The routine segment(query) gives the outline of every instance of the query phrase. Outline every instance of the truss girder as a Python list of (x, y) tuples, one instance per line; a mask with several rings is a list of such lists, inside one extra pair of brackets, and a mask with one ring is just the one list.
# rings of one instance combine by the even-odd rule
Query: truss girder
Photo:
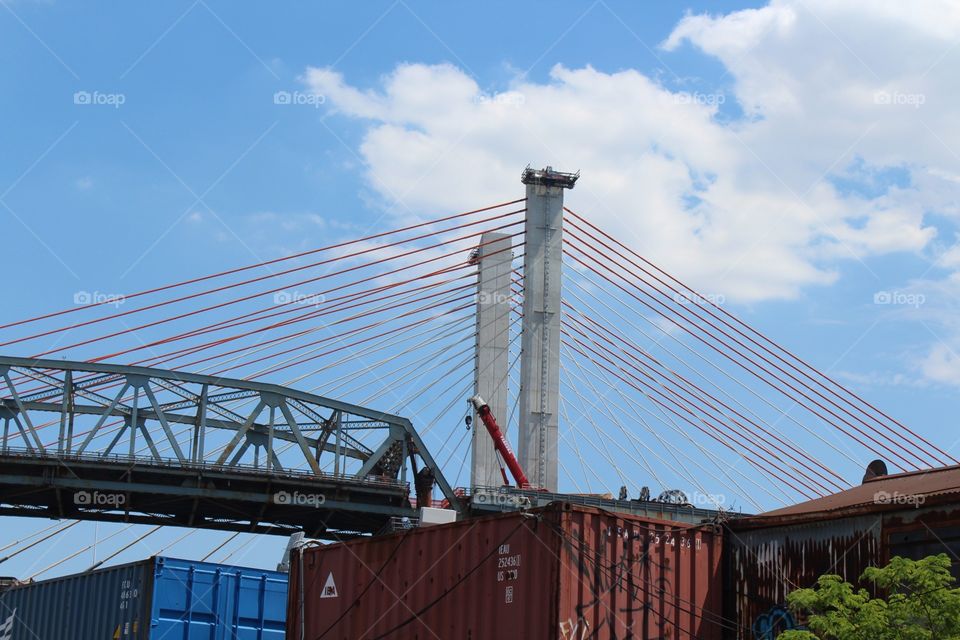
[(315, 477), (360, 480), (373, 475), (406, 483), (406, 459), (416, 456), (433, 471), (442, 494), (458, 509), (460, 504), (408, 419), (368, 408), (269, 383), (133, 366), (0, 356), (0, 453), (21, 451), (41, 457), (78, 455), (133, 462), (173, 464), (185, 467), (242, 468), (274, 476), (290, 473), (307, 473)]

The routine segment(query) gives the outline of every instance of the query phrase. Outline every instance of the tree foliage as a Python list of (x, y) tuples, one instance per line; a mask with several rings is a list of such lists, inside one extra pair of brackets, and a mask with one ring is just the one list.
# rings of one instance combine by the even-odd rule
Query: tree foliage
[(867, 568), (860, 580), (874, 584), (882, 597), (873, 598), (866, 589), (856, 589), (836, 575), (822, 575), (814, 588), (798, 589), (787, 596), (787, 603), (792, 610), (806, 617), (808, 631), (787, 631), (777, 636), (779, 640), (960, 640), (960, 589), (954, 587), (955, 580), (950, 573), (950, 560), (945, 553), (915, 561), (899, 557), (893, 558), (887, 566)]

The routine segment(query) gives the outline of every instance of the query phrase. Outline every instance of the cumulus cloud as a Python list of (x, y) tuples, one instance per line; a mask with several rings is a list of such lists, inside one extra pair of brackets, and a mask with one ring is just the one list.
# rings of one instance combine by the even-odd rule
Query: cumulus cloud
[(920, 302), (911, 309), (905, 309), (911, 319), (919, 323), (930, 344), (926, 348), (913, 356), (911, 364), (927, 381), (960, 388), (960, 317), (957, 304), (960, 299), (960, 271), (955, 270), (960, 267), (958, 245), (954, 245), (940, 254), (938, 265), (952, 270), (947, 276), (937, 279), (929, 277), (914, 279), (904, 291)]
[[(960, 130), (949, 124), (957, 86), (951, 78), (960, 13), (952, 3), (905, 4), (782, 0), (763, 7), (720, 16), (688, 15), (661, 44), (666, 52), (690, 46), (722, 61), (732, 82), (732, 93), (679, 91), (639, 71), (554, 67), (546, 83), (519, 79), (504, 94), (486, 94), (466, 72), (452, 65), (403, 64), (388, 72), (377, 86), (361, 88), (331, 69), (309, 68), (303, 78), (310, 89), (324, 95), (329, 108), (363, 123), (365, 130), (359, 151), (367, 162), (369, 183), (396, 216), (466, 209), (519, 195), (518, 170), (528, 163), (582, 171), (583, 177), (567, 203), (706, 292), (722, 293), (730, 300), (753, 301), (794, 297), (807, 287), (831, 284), (846, 266), (894, 252), (920, 252), (929, 247), (940, 224), (952, 223), (957, 214), (955, 189), (960, 170)], [(739, 106), (737, 117), (718, 117), (726, 100)]]
[(931, 380), (954, 386), (960, 386), (960, 357), (947, 343), (941, 343), (933, 346), (922, 361), (922, 370), (925, 376)]

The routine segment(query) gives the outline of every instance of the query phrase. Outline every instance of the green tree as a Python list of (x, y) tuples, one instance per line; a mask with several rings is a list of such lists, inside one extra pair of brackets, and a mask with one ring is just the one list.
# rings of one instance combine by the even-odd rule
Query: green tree
[(788, 605), (794, 612), (806, 616), (808, 631), (787, 631), (777, 636), (779, 640), (960, 640), (960, 589), (954, 587), (955, 580), (950, 573), (950, 560), (945, 553), (915, 561), (895, 556), (884, 568), (867, 568), (860, 580), (872, 583), (884, 597), (872, 598), (867, 590), (855, 588), (836, 575), (822, 575), (814, 588), (796, 590), (787, 596)]

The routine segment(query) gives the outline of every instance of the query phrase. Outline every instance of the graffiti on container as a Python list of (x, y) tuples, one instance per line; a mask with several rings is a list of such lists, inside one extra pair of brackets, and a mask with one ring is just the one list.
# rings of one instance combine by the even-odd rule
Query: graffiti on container
[(790, 630), (804, 630), (806, 627), (799, 625), (791, 612), (781, 605), (775, 605), (768, 610), (757, 617), (752, 627), (754, 640), (775, 640), (782, 632)]
[[(633, 560), (627, 557), (628, 553), (618, 552), (614, 554), (617, 560), (606, 560), (604, 552), (579, 547), (578, 541), (564, 540), (565, 549), (570, 557), (576, 557), (580, 580), (588, 592), (587, 596), (576, 605), (576, 618), (560, 622), (560, 640), (585, 640), (598, 637), (615, 637), (629, 639), (638, 637), (633, 627), (635, 617), (622, 615), (637, 612), (646, 612), (653, 616), (650, 622), (656, 627), (657, 635), (643, 637), (652, 640), (660, 640), (674, 637), (674, 629), (669, 620), (658, 614), (655, 605), (656, 598), (670, 597), (674, 591), (668, 577), (670, 570), (670, 559), (666, 558), (659, 566), (647, 551), (634, 555)], [(615, 592), (627, 594), (629, 604), (613, 609), (607, 604), (613, 600), (607, 596)], [(641, 581), (640, 575), (650, 576), (652, 570), (659, 574), (655, 580)], [(661, 544), (660, 540), (650, 537), (648, 544)], [(597, 626), (592, 628), (589, 619), (597, 620)], [(601, 607), (602, 611), (590, 613), (596, 607)]]
[(586, 640), (589, 636), (589, 622), (585, 620), (575, 620), (569, 618), (565, 621), (561, 621), (559, 626), (560, 636), (560, 640)]

